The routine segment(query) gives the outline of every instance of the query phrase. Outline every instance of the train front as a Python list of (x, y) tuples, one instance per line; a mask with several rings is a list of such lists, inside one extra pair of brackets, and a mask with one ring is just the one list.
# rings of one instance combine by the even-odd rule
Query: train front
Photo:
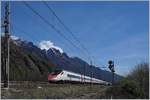
[(51, 73), (49, 73), (48, 77), (48, 81), (51, 82), (55, 82), (59, 80), (58, 77), (58, 75), (63, 71), (61, 70), (56, 70), (52, 71)]

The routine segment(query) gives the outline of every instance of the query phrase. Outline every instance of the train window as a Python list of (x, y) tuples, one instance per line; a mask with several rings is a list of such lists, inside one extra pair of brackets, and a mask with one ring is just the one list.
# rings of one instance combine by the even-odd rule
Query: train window
[(67, 74), (67, 76), (72, 78), (76, 78), (80, 79), (82, 77), (78, 76), (72, 75), (71, 74)]
[(86, 80), (91, 80), (91, 77), (90, 79), (88, 78), (83, 78)]
[(61, 70), (56, 70), (52, 72), (51, 75), (57, 75), (62, 72), (61, 71)]

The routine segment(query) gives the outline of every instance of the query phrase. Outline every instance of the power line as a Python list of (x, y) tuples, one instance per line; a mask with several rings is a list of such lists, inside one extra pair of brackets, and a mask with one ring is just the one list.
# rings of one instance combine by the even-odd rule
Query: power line
[[(30, 35), (34, 33), (32, 33), (27, 31), (23, 28), (22, 30), (22, 28), (15, 25), (10, 26), (12, 27), (13, 32), (19, 32), (20, 34), (20, 32), (25, 35), (27, 35), (28, 38), (32, 40), (33, 37), (35, 40), (39, 40), (39, 37), (38, 39), (36, 35), (36, 37), (32, 35)], [(23, 14), (27, 14), (24, 16), (29, 16), (33, 19), (28, 18), (28, 20), (34, 21), (38, 24), (35, 24), (41, 26), (43, 31), (46, 33), (48, 31), (49, 31), (49, 27), (46, 27), (42, 25), (39, 21), (39, 20), (36, 19), (35, 16), (33, 16), (25, 11), (23, 10), (22, 9), (23, 13)], [(73, 49), (73, 47), (72, 49), (68, 43), (67, 45), (65, 41), (61, 41), (62, 43), (62, 44), (66, 45), (67, 48), (64, 50), (68, 51), (68, 50), (72, 51)], [(16, 14), (12, 13), (15, 15), (17, 15), (17, 12)], [(46, 28), (47, 30), (47, 31), (45, 30)], [(27, 34), (30, 33), (31, 33), (31, 34)], [(20, 7), (22, 7), (21, 5)], [(25, 7), (26, 7), (26, 6), (25, 5)], [(28, 8), (27, 7), (27, 9), (28, 9)], [(42, 21), (43, 23), (43, 20)], [(37, 23), (38, 22), (40, 23)], [(44, 24), (45, 24), (45, 23), (44, 22)], [(37, 32), (36, 31), (36, 33), (37, 33)], [(72, 46), (72, 45), (71, 44), (71, 46)], [(81, 55), (82, 55), (82, 54), (81, 53)]]
[[(80, 41), (73, 33), (65, 24), (57, 15), (53, 9), (46, 3), (48, 2), (43, 1), (43, 3), (52, 13), (57, 19), (61, 24), (68, 32), (69, 33), (71, 34), (73, 38), (77, 41), (84, 51), (85, 50), (87, 53), (88, 56), (90, 54), (86, 47), (80, 42)], [(91, 57), (88, 58), (91, 60)]]
[[(48, 22), (50, 21), (47, 20), (42, 16), (34, 9), (27, 3), (24, 1), (23, 2), (25, 5), (27, 7), (34, 13), (42, 19), (43, 21), (44, 22), (48, 25), (53, 29), (57, 32), (55, 33), (58, 33), (60, 35), (66, 40), (74, 47), (81, 50), (81, 49), (77, 46), (65, 36), (62, 32), (57, 29), (56, 28), (55, 26)], [(84, 53), (84, 52), (83, 51), (83, 53)]]
[[(37, 24), (35, 25), (40, 25), (38, 26), (42, 27), (43, 31), (46, 33), (48, 30), (49, 32), (49, 27), (46, 27), (41, 24), (42, 23), (38, 23), (37, 22), (38, 22), (40, 21), (35, 18), (33, 18), (35, 17), (25, 11), (23, 10), (22, 10), (24, 15), (25, 14), (27, 15), (25, 16), (30, 16), (32, 18), (31, 21), (35, 21), (36, 22)], [(19, 32), (23, 33), (25, 35), (30, 35), (30, 37), (28, 36), (32, 41), (32, 37), (36, 40), (39, 40), (39, 38), (34, 38), (36, 36), (31, 36), (31, 35), (27, 33), (29, 33), (33, 34), (30, 32), (28, 32), (23, 29), (21, 29), (21, 28), (14, 25), (13, 24), (14, 28), (13, 26), (12, 30), (17, 30)], [(64, 43), (62, 44), (65, 44), (67, 48), (67, 50), (73, 51), (72, 50), (74, 49), (70, 48), (69, 49), (70, 45), (66, 44), (66, 42), (64, 41), (60, 41)], [(47, 29), (47, 31), (45, 30), (43, 29)], [(28, 19), (30, 19), (29, 17)], [(27, 9), (28, 9), (28, 8), (27, 7)], [(14, 15), (15, 15), (15, 14), (14, 13)], [(45, 23), (44, 22), (44, 24), (45, 24)], [(11, 27), (12, 27), (12, 26), (11, 25)], [(37, 32), (36, 31), (36, 33), (37, 33)]]
[[(26, 31), (17, 26), (13, 25), (12, 27), (11, 25), (12, 32), (15, 33), (15, 30), (20, 33), (20, 32), (25, 35), (32, 40), (32, 38), (36, 40), (39, 40), (39, 38), (32, 36), (30, 35), (32, 34), (28, 34), (30, 33)], [(71, 50), (70, 47), (69, 49)]]

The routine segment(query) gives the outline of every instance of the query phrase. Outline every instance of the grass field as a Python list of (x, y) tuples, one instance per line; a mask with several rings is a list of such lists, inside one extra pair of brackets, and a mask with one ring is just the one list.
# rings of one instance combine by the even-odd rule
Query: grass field
[(1, 91), (1, 98), (4, 99), (38, 99), (72, 99), (96, 99), (105, 98), (105, 90), (109, 87), (107, 86), (99, 85), (81, 84), (57, 84), (51, 83), (51, 84), (46, 82), (40, 83), (42, 82), (21, 82), (19, 83), (10, 83), (10, 88), (7, 90), (2, 88)]

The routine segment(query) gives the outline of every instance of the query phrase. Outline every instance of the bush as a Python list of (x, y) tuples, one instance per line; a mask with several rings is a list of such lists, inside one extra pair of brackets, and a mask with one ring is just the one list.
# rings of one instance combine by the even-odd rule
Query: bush
[(142, 98), (144, 96), (144, 92), (142, 90), (141, 92), (139, 88), (136, 83), (136, 82), (133, 81), (126, 78), (120, 81), (120, 82), (115, 84), (110, 88), (107, 90), (106, 94), (110, 94), (106, 96), (109, 97), (111, 97), (111, 95), (113, 99), (114, 98), (119, 99), (117, 98), (123, 99), (127, 99), (125, 98), (131, 99)]
[(144, 92), (142, 91), (140, 91), (140, 89), (136, 83), (137, 82), (127, 79), (125, 79), (120, 82), (122, 91), (123, 91), (129, 94), (131, 98), (143, 98), (144, 94)]
[(115, 98), (121, 98), (126, 99), (124, 98), (128, 99), (126, 98), (132, 99), (130, 98), (134, 99), (149, 98), (149, 67), (147, 63), (141, 63), (143, 64), (138, 64), (135, 68), (127, 77), (116, 83), (110, 88), (106, 91), (107, 97), (113, 96), (111, 97)]
[(144, 93), (144, 97), (142, 98), (149, 98), (149, 64), (147, 63), (140, 63), (142, 64), (137, 64), (139, 65), (135, 66), (135, 70), (134, 68), (133, 71), (126, 77), (129, 78), (131, 80), (135, 81), (141, 92), (142, 90)]

